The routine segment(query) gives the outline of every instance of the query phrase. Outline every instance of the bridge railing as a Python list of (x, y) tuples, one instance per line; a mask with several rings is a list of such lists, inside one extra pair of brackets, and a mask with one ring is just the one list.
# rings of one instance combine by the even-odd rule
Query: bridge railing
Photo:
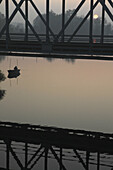
[[(70, 42), (73, 43), (89, 43), (90, 39), (90, 36), (88, 35), (76, 35), (72, 38), (74, 39)], [(25, 34), (23, 33), (10, 33), (9, 36), (9, 41), (25, 41)], [(106, 34), (103, 38), (103, 43), (113, 43), (113, 36), (107, 35)], [(93, 35), (92, 38), (92, 43), (101, 43), (101, 36), (99, 35)], [(37, 40), (34, 34), (28, 34), (28, 41), (34, 41), (36, 42)], [(42, 42), (46, 42), (46, 34), (39, 34), (39, 36)], [(64, 35), (64, 41), (63, 39), (64, 44), (66, 41), (67, 43), (70, 37), (70, 35)], [(53, 38), (53, 36), (49, 35), (49, 42), (55, 42)], [(0, 39), (1, 40), (6, 40), (6, 34), (3, 34), (1, 38)], [(58, 42), (62, 42), (62, 38), (59, 38)], [(56, 35), (55, 35), (56, 37), (58, 36)]]

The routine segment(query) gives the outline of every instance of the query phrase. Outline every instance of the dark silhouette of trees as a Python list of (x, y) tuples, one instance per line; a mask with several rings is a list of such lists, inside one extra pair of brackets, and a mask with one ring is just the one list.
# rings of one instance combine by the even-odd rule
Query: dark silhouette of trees
[[(49, 23), (51, 30), (55, 33), (53, 34), (58, 34), (62, 27), (62, 14), (57, 14), (51, 10), (49, 14)], [(66, 35), (72, 35), (73, 33), (82, 21), (83, 21), (84, 17), (85, 16), (75, 16), (70, 23), (66, 29), (65, 32)], [(46, 34), (46, 27), (45, 25), (39, 16), (38, 16), (34, 19), (33, 24), (33, 26), (36, 32), (40, 34)], [(9, 26), (10, 33), (23, 33), (25, 32), (23, 23), (18, 23), (19, 22), (15, 23), (11, 23)], [(101, 34), (101, 30), (102, 18), (96, 18), (98, 19), (93, 19), (93, 35), (99, 35)], [(79, 30), (78, 29), (77, 35), (89, 35), (90, 20), (90, 16), (84, 23)], [(113, 28), (112, 24), (107, 22), (107, 20), (105, 20), (104, 29), (104, 35), (113, 35)], [(1, 30), (6, 21), (5, 22), (5, 17), (0, 11), (0, 30)], [(74, 11), (75, 10), (67, 10), (65, 14), (65, 22), (67, 22), (67, 21), (70, 17)], [(42, 14), (43, 17), (46, 21), (46, 14)], [(33, 33), (32, 32), (29, 28), (29, 33)]]
[[(56, 12), (50, 11), (49, 16), (50, 18), (49, 23), (50, 27), (55, 34), (56, 34), (61, 30), (62, 26), (62, 16), (63, 15), (59, 14), (54, 13)], [(76, 29), (82, 21), (84, 18), (84, 16), (75, 16), (67, 28), (66, 27), (65, 34), (69, 35), (67, 34), (70, 34), (71, 35)], [(42, 34), (46, 33), (46, 28), (43, 22), (39, 16), (38, 16), (34, 19), (33, 24), (33, 25), (37, 33)], [(101, 33), (101, 29), (102, 19), (100, 18), (98, 18), (93, 20), (93, 35), (100, 35)], [(84, 23), (77, 33), (79, 35), (89, 35), (89, 29), (90, 23), (90, 19), (88, 18)], [(104, 30), (104, 35), (112, 35), (113, 33), (113, 28), (111, 24), (112, 23), (108, 23), (105, 19)], [(69, 19), (72, 14), (74, 10), (67, 10), (65, 14), (65, 22)], [(43, 14), (43, 17), (46, 21), (46, 14)]]
[(0, 12), (0, 32), (2, 28), (5, 23), (5, 19), (4, 15)]

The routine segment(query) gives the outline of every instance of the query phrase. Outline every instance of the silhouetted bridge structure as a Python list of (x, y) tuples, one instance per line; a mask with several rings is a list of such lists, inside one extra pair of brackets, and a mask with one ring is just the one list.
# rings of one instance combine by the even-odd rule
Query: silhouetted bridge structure
[[(112, 170), (113, 164), (113, 134), (102, 133), (98, 132), (79, 130), (68, 129), (53, 127), (43, 126), (37, 125), (23, 124), (7, 122), (0, 122), (0, 149), (1, 159), (6, 160), (3, 167), (0, 159), (0, 169), (3, 170), (16, 169), (12, 165), (12, 157), (13, 159), (13, 165), (15, 161), (18, 167), (22, 170), (28, 170), (35, 169), (35, 166), (37, 166), (40, 160), (43, 159), (42, 166), (44, 168), (38, 168), (40, 169), (49, 170), (50, 161), (54, 159), (59, 166), (59, 170), (67, 170), (72, 169), (71, 163), (69, 168), (66, 167), (66, 162), (71, 162), (78, 163), (86, 170), (90, 170), (91, 165), (96, 166), (95, 169), (100, 170), (102, 166)], [(54, 165), (55, 168), (55, 162)]]
[[(90, 2), (90, 7), (86, 14), (84, 16), (83, 20), (79, 23), (74, 31), (71, 35), (66, 35), (65, 31), (68, 27), (74, 18), (87, 1), (88, 0), (81, 0), (77, 6), (76, 6), (74, 11), (67, 21), (65, 19), (65, 14), (66, 4), (65, 0), (62, 0), (62, 22), (61, 29), (57, 35), (53, 32), (50, 26), (50, 17), (49, 19), (50, 4), (49, 0), (45, 0), (46, 4), (46, 18), (44, 18), (40, 11), (38, 7), (33, 0), (19, 0), (21, 1), (12, 0), (0, 0), (0, 4), (4, 3), (5, 7), (5, 13), (6, 21), (0, 31), (0, 50), (1, 54), (3, 54), (7, 52), (10, 56), (13, 52), (17, 52), (17, 54), (20, 52), (34, 53), (51, 54), (58, 54), (56, 55), (66, 54), (70, 55), (72, 54), (77, 55), (75, 54), (96, 55), (113, 55), (113, 35), (105, 35), (104, 31), (105, 23), (105, 14), (107, 14), (112, 22), (113, 21), (113, 17), (112, 13), (109, 8), (109, 6), (113, 9), (113, 5), (112, 0), (95, 0), (97, 1), (91, 0), (87, 2)], [(41, 19), (46, 28), (46, 30), (45, 34), (38, 34), (37, 30), (35, 30), (32, 24), (29, 19), (29, 7), (30, 5)], [(23, 34), (16, 34), (10, 33), (10, 25), (14, 18), (17, 14), (18, 11), (21, 15), (25, 22), (25, 33)], [(94, 11), (98, 5), (101, 5), (101, 14), (102, 12), (101, 21), (101, 26), (100, 30), (101, 30), (99, 35), (95, 35), (93, 34), (94, 20), (93, 15)], [(78, 33), (80, 29), (88, 18), (90, 22), (88, 26), (89, 34), (87, 35), (79, 35)], [(10, 1), (14, 4), (15, 8), (10, 15), (9, 10)], [(21, 8), (24, 3), (25, 7), (25, 11)], [(29, 30), (31, 30), (32, 34), (29, 33)], [(29, 6), (28, 4), (29, 1)]]

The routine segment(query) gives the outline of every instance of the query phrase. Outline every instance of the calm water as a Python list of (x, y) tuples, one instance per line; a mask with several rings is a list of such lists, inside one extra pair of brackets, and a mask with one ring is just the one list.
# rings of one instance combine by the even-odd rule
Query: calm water
[(7, 78), (8, 74), (7, 69), (13, 69), (16, 64), (21, 70), (21, 75), (17, 78), (10, 79), (8, 78), (4, 81), (0, 83), (0, 89), (7, 91), (4, 97), (0, 102), (0, 121), (9, 121), (36, 124), (71, 128), (91, 130), (107, 132), (113, 132), (113, 62), (107, 61), (76, 60), (73, 62), (69, 62), (65, 60), (57, 59), (51, 61), (46, 59), (38, 58), (33, 58), (11, 57), (6, 56), (0, 62), (0, 68)]

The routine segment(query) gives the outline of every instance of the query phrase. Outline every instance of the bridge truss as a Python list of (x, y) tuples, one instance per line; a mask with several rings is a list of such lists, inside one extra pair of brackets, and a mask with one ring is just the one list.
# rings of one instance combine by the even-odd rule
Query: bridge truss
[[(0, 32), (0, 51), (13, 51), (20, 52), (18, 51), (28, 52), (53, 53), (86, 54), (99, 54), (112, 55), (113, 53), (113, 35), (106, 36), (104, 33), (105, 21), (105, 12), (109, 17), (112, 23), (113, 17), (112, 13), (109, 8), (109, 6), (113, 9), (113, 5), (112, 0), (90, 0), (90, 8), (84, 16), (83, 20), (80, 22), (74, 31), (71, 35), (66, 35), (65, 32), (68, 27), (74, 18), (87, 1), (88, 0), (81, 0), (77, 6), (75, 7), (74, 11), (67, 21), (65, 19), (65, 15), (66, 9), (65, 11), (66, 4), (65, 0), (62, 0), (62, 24), (61, 29), (57, 35), (54, 33), (50, 26), (50, 20), (49, 16), (50, 6), (50, 0), (45, 0), (46, 4), (46, 18), (44, 18), (40, 11), (38, 7), (33, 0), (19, 0), (17, 3), (17, 0), (0, 0), (1, 5), (4, 1), (5, 7), (5, 24), (2, 28)], [(46, 33), (42, 35), (38, 34), (36, 30), (34, 28), (30, 20), (29, 19), (29, 11), (28, 2), (32, 7), (37, 14), (39, 16), (46, 28)], [(23, 34), (11, 34), (9, 31), (9, 27), (12, 21), (19, 11), (19, 13), (20, 13), (25, 22), (25, 33)], [(100, 35), (93, 35), (94, 20), (93, 16), (95, 8), (100, 4), (101, 6), (102, 11), (101, 22), (101, 31)], [(79, 35), (77, 34), (78, 32), (81, 28), (88, 18), (89, 18), (90, 23), (88, 27), (89, 31), (89, 35)], [(9, 5), (11, 1), (12, 1), (15, 7), (15, 8), (9, 16)], [(24, 3), (25, 7), (25, 11), (21, 8)], [(29, 28), (32, 32), (32, 34), (29, 34)]]
[(76, 169), (86, 170), (95, 169), (100, 170), (104, 168), (109, 170), (113, 168), (113, 149), (112, 151), (113, 143), (113, 135), (111, 134), (100, 133), (81, 130), (66, 129), (53, 127), (42, 126), (36, 125), (22, 124), (7, 122), (0, 122), (0, 158), (1, 156), (0, 163), (0, 170), (11, 170), (15, 169), (28, 170), (42, 169), (47, 170), (51, 169), (68, 170)]

